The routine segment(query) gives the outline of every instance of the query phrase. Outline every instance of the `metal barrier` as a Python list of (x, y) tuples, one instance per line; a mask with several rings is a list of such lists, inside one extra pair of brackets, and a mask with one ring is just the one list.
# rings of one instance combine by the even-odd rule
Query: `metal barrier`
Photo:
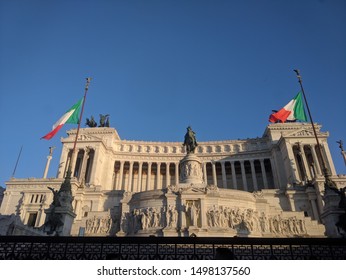
[(25, 260), (29, 259), (44, 260), (104, 260), (108, 259), (131, 260), (197, 260), (220, 259), (218, 252), (226, 251), (231, 254), (221, 256), (221, 259), (254, 260), (306, 260), (310, 259), (341, 260), (346, 259), (346, 239), (310, 238), (217, 238), (195, 237), (50, 237), (28, 236), (0, 236), (0, 260)]

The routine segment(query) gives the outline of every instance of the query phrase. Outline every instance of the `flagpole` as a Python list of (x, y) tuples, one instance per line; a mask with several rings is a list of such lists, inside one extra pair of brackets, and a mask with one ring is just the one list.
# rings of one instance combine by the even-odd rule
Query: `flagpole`
[(79, 134), (80, 127), (84, 110), (84, 106), (89, 86), (91, 79), (89, 76), (87, 79), (86, 77), (86, 82), (84, 94), (81, 111), (78, 124), (76, 135), (74, 142), (73, 148), (72, 150), (71, 157), (69, 161), (68, 170), (67, 170), (65, 179), (62, 185), (61, 186), (60, 191), (64, 191), (71, 192), (71, 186), (70, 182), (72, 173), (72, 161), (74, 153), (75, 153), (77, 141)]
[(322, 152), (321, 146), (319, 141), (315, 127), (311, 114), (309, 107), (304, 90), (302, 83), (301, 74), (300, 76), (299, 70), (295, 69), (296, 70), (292, 70), (296, 73), (298, 79), (305, 102), (309, 116), (313, 131), (317, 143), (317, 147), (320, 155), (322, 166), (323, 171), (322, 171), (326, 181), (329, 180), (329, 172), (327, 168), (323, 157)]
[(23, 144), (20, 149), (19, 155), (18, 155), (16, 163), (11, 177), (14, 178), (15, 173), (17, 168), (18, 163), (22, 152)]
[[(75, 152), (77, 141), (79, 134), (80, 127), (84, 110), (84, 108), (86, 97), (88, 90), (91, 79), (89, 76), (87, 79), (86, 77), (86, 82), (84, 96), (83, 100), (82, 105), (81, 111), (78, 124), (76, 135), (74, 142), (73, 150), (72, 151), (72, 155)], [(71, 166), (71, 162), (70, 160), (70, 164)]]

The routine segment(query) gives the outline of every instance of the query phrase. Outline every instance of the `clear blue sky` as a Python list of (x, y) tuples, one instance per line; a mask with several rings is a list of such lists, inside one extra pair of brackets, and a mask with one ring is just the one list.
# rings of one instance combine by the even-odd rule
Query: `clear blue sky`
[(55, 177), (61, 150), (60, 137), (66, 136), (65, 131), (77, 125), (66, 125), (50, 142), (39, 138), (50, 131), (52, 124), (84, 94), (85, 77), (93, 77), (87, 98), (84, 117), (110, 114), (111, 126), (116, 128), (122, 139), (158, 141), (182, 141), (187, 126), (191, 125), (199, 141), (239, 139), (261, 137), (266, 127), (271, 110), (281, 108), (296, 95), (300, 88), (293, 69), (300, 69), (305, 89), (314, 121), (323, 125), (323, 130), (330, 133), (329, 144), (338, 173), (345, 174), (346, 170), (336, 140), (346, 140), (346, 0), (236, 1), (231, 0), (119, 1), (94, 0), (90, 1), (0, 0), (0, 108), (1, 118), (0, 185), (11, 178), (21, 145), (23, 150), (15, 175), (16, 178), (42, 177), (50, 145), (56, 147), (48, 176)]

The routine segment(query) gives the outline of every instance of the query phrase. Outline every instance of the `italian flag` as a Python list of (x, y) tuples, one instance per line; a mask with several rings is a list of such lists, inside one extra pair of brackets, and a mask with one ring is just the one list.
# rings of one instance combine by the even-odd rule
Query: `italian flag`
[(65, 123), (76, 124), (78, 124), (81, 107), (83, 101), (83, 97), (67, 111), (52, 127), (52, 131), (47, 134), (40, 139), (45, 138), (43, 139), (49, 140), (60, 130)]
[(288, 104), (278, 111), (270, 115), (269, 120), (271, 123), (281, 122), (283, 123), (287, 121), (297, 121), (295, 120), (307, 121), (307, 118), (305, 113), (303, 101), (301, 92), (299, 92)]

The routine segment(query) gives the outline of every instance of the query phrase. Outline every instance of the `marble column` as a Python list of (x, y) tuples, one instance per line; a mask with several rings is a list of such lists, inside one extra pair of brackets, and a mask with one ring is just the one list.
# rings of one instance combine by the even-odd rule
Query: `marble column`
[[(313, 175), (311, 172), (311, 171), (307, 162), (306, 156), (304, 148), (304, 145), (300, 143), (299, 143), (298, 147), (299, 147), (300, 154), (303, 162), (305, 173), (305, 175), (307, 180), (311, 180), (311, 179)], [(301, 179), (305, 181), (305, 178), (303, 178)]]
[(274, 188), (279, 189), (281, 188), (279, 183), (277, 171), (276, 165), (274, 160), (272, 159), (274, 158), (270, 158), (271, 168), (272, 166), (272, 172), (274, 183)]
[(344, 160), (345, 165), (346, 167), (346, 151), (342, 150), (341, 153), (342, 156)]
[(226, 189), (227, 187), (226, 170), (225, 167), (225, 162), (221, 162), (222, 175), (223, 187), (224, 188)]
[(165, 187), (167, 188), (170, 184), (170, 163), (168, 162), (166, 162), (166, 183)]
[(236, 174), (235, 169), (235, 165), (234, 161), (231, 162), (232, 178), (233, 188), (236, 189), (238, 189), (237, 182)]
[(132, 162), (129, 162), (130, 166), (129, 167), (129, 171), (128, 186), (128, 191), (134, 192), (132, 191), (134, 191), (132, 181), (133, 183), (133, 168), (134, 162), (130, 161)]
[(124, 163), (124, 162), (125, 161), (120, 161), (120, 165), (119, 176), (118, 180), (117, 187), (116, 189), (118, 190), (122, 190), (123, 180)]
[(141, 192), (142, 190), (142, 172), (143, 162), (139, 162), (138, 171), (138, 177), (137, 188), (136, 190), (137, 192)]
[(216, 162), (212, 161), (212, 173), (213, 181), (213, 185), (217, 186), (217, 181), (216, 168), (215, 163)]
[(162, 184), (161, 183), (161, 162), (158, 162), (157, 165), (157, 176), (156, 174), (157, 179), (156, 177), (157, 180), (155, 189), (161, 189)]
[(50, 164), (50, 162), (52, 158), (52, 156), (50, 155), (47, 156), (47, 161), (44, 172), (43, 178), (46, 179), (47, 177), (48, 172)]
[(148, 162), (148, 170), (147, 181), (147, 185), (146, 189), (148, 190), (152, 190), (151, 183), (151, 170), (152, 162)]
[[(94, 155), (92, 161), (93, 163), (91, 164), (90, 177), (89, 183), (93, 184), (97, 184), (101, 183), (99, 181), (100, 177), (99, 179), (96, 175), (97, 174), (101, 174), (101, 172), (96, 173), (97, 164), (99, 159), (99, 149), (97, 148), (93, 148), (94, 152)], [(99, 176), (101, 175), (97, 175)]]
[(315, 149), (315, 145), (310, 144), (309, 146), (312, 154), (314, 165), (314, 169), (317, 174), (315, 175), (322, 175), (321, 169), (317, 154)]
[(264, 187), (266, 189), (268, 189), (268, 182), (267, 178), (266, 173), (264, 162), (264, 159), (260, 159), (261, 170), (263, 179)]
[[(288, 142), (286, 142), (287, 146), (286, 145), (288, 157), (286, 163), (289, 167), (291, 169), (287, 171), (290, 171), (292, 179), (292, 182), (288, 182), (291, 183), (296, 183), (300, 181), (301, 180), (298, 180), (298, 173), (297, 167), (295, 163), (295, 157), (293, 153), (292, 145)], [(261, 165), (262, 167), (262, 163), (261, 161)], [(263, 174), (263, 171), (262, 172)]]
[(321, 143), (321, 146), (322, 154), (326, 155), (325, 156), (325, 162), (326, 166), (329, 170), (331, 174), (332, 175), (336, 175), (336, 172), (331, 155), (328, 145), (325, 143)]
[(241, 171), (243, 184), (244, 191), (248, 191), (247, 181), (246, 176), (244, 162), (242, 159), (240, 162), (241, 167)]
[(87, 164), (88, 159), (89, 157), (89, 153), (90, 149), (88, 147), (84, 149), (84, 153), (82, 163), (80, 175), (80, 178), (79, 179), (84, 181), (85, 179)]
[(254, 165), (254, 161), (252, 158), (250, 161), (251, 169), (251, 171), (253, 183), (253, 187), (254, 191), (257, 191), (258, 189), (258, 185), (255, 169)]
[(79, 149), (76, 149), (74, 153), (72, 155), (72, 165), (71, 172), (72, 170), (71, 177), (74, 177), (75, 170), (77, 158), (79, 151)]
[(175, 184), (178, 185), (179, 183), (179, 162), (175, 163)]

